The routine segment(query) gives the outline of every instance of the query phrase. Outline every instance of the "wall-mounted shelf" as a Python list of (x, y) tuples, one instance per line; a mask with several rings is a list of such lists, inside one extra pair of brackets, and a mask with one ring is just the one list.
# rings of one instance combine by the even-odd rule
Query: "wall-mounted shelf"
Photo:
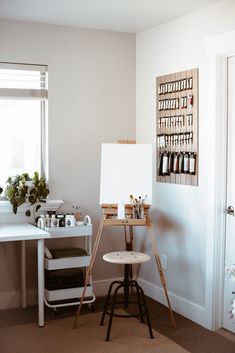
[(198, 69), (193, 69), (185, 71), (157, 77), (156, 82), (157, 95), (156, 142), (157, 149), (156, 153), (157, 163), (157, 181), (160, 182), (191, 185), (198, 186)]

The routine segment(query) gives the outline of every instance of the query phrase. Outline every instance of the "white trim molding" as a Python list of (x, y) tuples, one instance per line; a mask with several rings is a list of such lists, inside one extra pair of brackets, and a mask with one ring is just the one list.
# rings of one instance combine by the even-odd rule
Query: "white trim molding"
[[(16, 290), (18, 291), (1, 291), (0, 294), (0, 310), (5, 310), (13, 308), (20, 307), (21, 305), (21, 294), (20, 290)], [(120, 281), (124, 278), (119, 277), (121, 278), (112, 278), (100, 280), (93, 281), (94, 291), (96, 297), (106, 296), (108, 291), (109, 286), (112, 281), (116, 280)], [(37, 289), (35, 288), (28, 288), (27, 291), (27, 303), (29, 306), (32, 305), (36, 305), (37, 303)]]
[[(207, 312), (206, 307), (201, 306), (175, 294), (169, 291), (168, 290), (168, 295), (169, 295), (172, 307), (173, 310), (183, 316), (209, 329), (210, 329), (210, 319)], [(157, 301), (166, 306), (167, 304), (165, 295), (164, 290), (162, 287), (152, 283), (138, 277), (138, 282), (143, 289), (145, 294), (149, 297)]]
[[(0, 294), (0, 310), (6, 310), (19, 307), (21, 306), (21, 291), (19, 290), (15, 291), (14, 290), (10, 291), (1, 291)], [(32, 306), (37, 304), (37, 291), (36, 287), (31, 289), (27, 289), (27, 304), (28, 306)]]
[(98, 280), (94, 280), (93, 283), (94, 293), (96, 297), (106, 296), (108, 292), (109, 286), (112, 281), (122, 281), (123, 279), (123, 277), (119, 277), (117, 278), (113, 278)]
[(209, 139), (207, 146), (209, 155), (208, 159), (212, 161), (212, 168), (208, 169), (208, 180), (210, 181), (208, 187), (208, 199), (210, 204), (208, 204), (207, 243), (207, 251), (206, 290), (206, 307), (211, 318), (211, 329), (216, 330), (222, 326), (223, 301), (224, 261), (225, 239), (225, 215), (223, 211), (226, 205), (226, 197), (227, 143), (227, 58), (235, 54), (235, 31), (231, 31), (211, 37), (205, 39), (205, 47), (208, 58), (209, 69), (208, 106), (210, 109), (211, 129), (208, 133)]
[[(178, 313), (199, 324), (211, 330), (211, 322), (209, 314), (208, 316), (208, 311), (206, 307), (198, 305), (197, 303), (194, 303), (169, 291), (168, 292), (170, 298), (173, 310)], [(157, 301), (166, 306), (167, 304), (164, 291), (162, 287), (155, 284), (149, 282), (141, 278), (138, 278), (138, 282), (141, 286), (147, 296)], [(117, 280), (123, 280), (122, 276), (121, 278), (112, 278), (101, 280), (96, 280), (93, 282), (94, 290), (96, 297), (102, 296), (106, 296), (108, 291), (109, 285), (112, 281)]]
[[(61, 200), (47, 200), (46, 203), (40, 203), (41, 205), (40, 212), (53, 211), (57, 211), (59, 208), (63, 203), (63, 201)], [(12, 208), (12, 206), (9, 201), (5, 200), (1, 200), (0, 203), (0, 214), (4, 213), (6, 214), (7, 213), (11, 214), (13, 213)], [(23, 204), (18, 208), (18, 212), (16, 213), (20, 214), (25, 213), (25, 211), (29, 208), (29, 204)]]
[[(210, 324), (210, 320), (206, 308), (194, 303), (187, 300), (168, 291), (173, 309), (173, 310), (205, 327), (209, 328)], [(166, 306), (167, 305), (163, 288), (159, 286), (146, 281), (144, 279), (138, 278), (138, 282), (141, 286), (147, 296), (161, 303)], [(20, 291), (13, 291), (9, 292), (0, 292), (0, 309), (3, 310), (19, 307), (21, 304), (21, 298)], [(105, 297), (107, 294), (109, 286), (112, 281), (118, 281), (123, 280), (122, 276), (117, 278), (113, 278), (98, 280), (93, 281), (94, 291), (96, 297)], [(27, 299), (28, 305), (36, 305), (37, 301), (37, 289), (27, 289)]]

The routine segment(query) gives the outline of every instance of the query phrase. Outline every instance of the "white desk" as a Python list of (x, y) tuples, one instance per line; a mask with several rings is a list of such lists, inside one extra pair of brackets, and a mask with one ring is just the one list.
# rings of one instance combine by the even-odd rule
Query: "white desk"
[(52, 237), (49, 233), (29, 224), (0, 224), (0, 242), (18, 241), (22, 241), (21, 246), (21, 279), (22, 301), (22, 307), (26, 307), (26, 273), (25, 250), (25, 240), (37, 240), (38, 271), (38, 326), (44, 326), (44, 239)]

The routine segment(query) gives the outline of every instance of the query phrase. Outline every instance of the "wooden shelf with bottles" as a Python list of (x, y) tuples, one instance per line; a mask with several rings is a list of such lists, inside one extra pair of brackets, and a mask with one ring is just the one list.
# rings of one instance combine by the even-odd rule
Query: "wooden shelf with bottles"
[(156, 88), (157, 92), (156, 97), (156, 155), (157, 163), (156, 178), (158, 182), (192, 185), (198, 186), (198, 69), (193, 69), (185, 71), (157, 77), (156, 82)]

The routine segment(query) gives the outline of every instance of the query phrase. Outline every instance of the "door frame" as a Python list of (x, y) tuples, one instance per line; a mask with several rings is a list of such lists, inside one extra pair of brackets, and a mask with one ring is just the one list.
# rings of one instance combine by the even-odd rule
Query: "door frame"
[(209, 139), (209, 157), (214, 163), (213, 168), (210, 168), (209, 175), (210, 184), (209, 188), (210, 202), (211, 206), (208, 210), (207, 233), (207, 274), (208, 284), (206, 294), (206, 302), (208, 308), (212, 315), (212, 329), (217, 330), (222, 327), (223, 321), (223, 302), (224, 280), (224, 263), (225, 247), (226, 215), (223, 211), (226, 204), (226, 188), (227, 158), (227, 62), (227, 58), (231, 56), (235, 55), (235, 31), (231, 31), (205, 39), (206, 50), (209, 61), (209, 94), (208, 101), (211, 120), (212, 124)]

